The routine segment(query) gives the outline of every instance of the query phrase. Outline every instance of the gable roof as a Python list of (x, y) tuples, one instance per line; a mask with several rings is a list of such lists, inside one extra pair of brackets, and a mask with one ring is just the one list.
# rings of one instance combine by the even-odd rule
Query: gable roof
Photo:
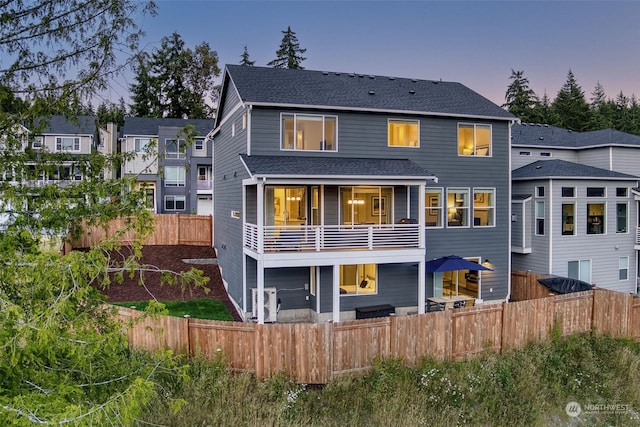
[(290, 177), (337, 178), (341, 177), (352, 178), (421, 179), (437, 179), (437, 177), (412, 161), (405, 159), (381, 159), (332, 157), (288, 156), (266, 156), (241, 154), (241, 159), (250, 175), (257, 178), (268, 177)]
[(68, 118), (63, 115), (54, 115), (50, 117), (40, 119), (36, 125), (37, 126), (43, 125), (43, 129), (38, 134), (45, 135), (93, 135), (96, 131), (95, 116), (79, 116), (72, 118)]
[(214, 127), (214, 119), (189, 119), (165, 118), (126, 117), (124, 125), (122, 129), (122, 136), (133, 135), (142, 135), (153, 136), (158, 135), (158, 130), (161, 126), (182, 128), (189, 124), (193, 125), (199, 136), (206, 136)]
[(512, 171), (512, 179), (517, 180), (540, 179), (556, 179), (560, 178), (573, 179), (597, 179), (638, 180), (638, 177), (631, 175), (617, 172), (595, 167), (556, 159), (557, 160), (540, 160), (521, 167)]
[(511, 139), (512, 146), (522, 146), (553, 147), (573, 149), (588, 148), (603, 146), (632, 146), (636, 147), (640, 146), (640, 136), (619, 131), (612, 129), (607, 129), (585, 132), (577, 132), (545, 124), (522, 123), (512, 125)]
[[(228, 90), (231, 83), (245, 104), (268, 106), (309, 107), (327, 109), (371, 111), (450, 116), (507, 120), (516, 120), (513, 115), (460, 83), (346, 73), (233, 65), (227, 65), (224, 73), (223, 91)], [(218, 109), (218, 123), (223, 110), (224, 106)]]

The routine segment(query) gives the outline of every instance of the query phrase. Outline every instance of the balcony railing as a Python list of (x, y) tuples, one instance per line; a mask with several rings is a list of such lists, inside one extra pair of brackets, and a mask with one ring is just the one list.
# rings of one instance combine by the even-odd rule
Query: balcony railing
[(213, 186), (213, 182), (210, 180), (202, 180), (198, 179), (197, 182), (197, 190), (212, 190)]
[(257, 225), (246, 223), (244, 227), (244, 246), (259, 253), (283, 251), (307, 251), (348, 250), (357, 249), (366, 250), (400, 248), (420, 248), (420, 230), (417, 224), (349, 225), (301, 226), (264, 226), (261, 233)]

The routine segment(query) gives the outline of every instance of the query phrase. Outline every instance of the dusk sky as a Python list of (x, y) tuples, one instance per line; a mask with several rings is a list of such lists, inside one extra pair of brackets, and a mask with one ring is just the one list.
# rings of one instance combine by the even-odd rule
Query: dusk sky
[[(621, 90), (628, 98), (633, 94), (640, 96), (640, 1), (455, 1), (447, 2), (425, 1), (276, 1), (156, 0), (160, 14), (155, 17), (146, 17), (138, 22), (147, 35), (143, 43), (149, 50), (159, 46), (161, 38), (177, 31), (190, 49), (206, 40), (218, 54), (221, 65), (239, 63), (245, 44), (255, 65), (264, 66), (274, 58), (287, 25), (295, 32), (307, 58), (302, 65), (309, 70), (335, 71), (460, 82), (501, 106), (512, 70), (523, 70), (536, 94), (541, 97), (546, 92), (552, 101), (566, 80), (568, 71), (572, 70), (588, 101), (597, 82), (603, 85), (608, 98), (614, 98)], [(113, 86), (110, 98), (127, 97), (127, 83), (134, 83), (130, 78)]]

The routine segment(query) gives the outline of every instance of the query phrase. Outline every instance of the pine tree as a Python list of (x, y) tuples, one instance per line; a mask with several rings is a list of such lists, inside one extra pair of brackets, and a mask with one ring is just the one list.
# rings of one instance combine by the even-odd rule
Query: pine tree
[(556, 123), (552, 123), (557, 126), (576, 131), (583, 131), (590, 130), (592, 125), (591, 112), (589, 105), (585, 99), (584, 93), (571, 70), (569, 70), (566, 81), (558, 93), (552, 105), (554, 116)]
[(302, 56), (307, 50), (301, 48), (297, 38), (296, 33), (292, 31), (290, 25), (286, 31), (282, 31), (283, 37), (280, 47), (276, 52), (276, 59), (270, 61), (267, 65), (275, 68), (304, 69), (301, 64), (306, 58)]
[(607, 102), (604, 88), (599, 81), (598, 81), (592, 93), (590, 108), (592, 112), (593, 122), (592, 129), (604, 129), (613, 127), (613, 111), (610, 107), (610, 103)]
[(240, 65), (245, 66), (254, 66), (255, 62), (256, 61), (251, 61), (249, 58), (249, 54), (247, 46), (245, 44), (243, 52), (241, 56), (241, 60)]
[(505, 104), (502, 106), (507, 108), (507, 110), (525, 122), (531, 121), (532, 115), (532, 111), (538, 101), (536, 94), (529, 86), (529, 80), (524, 75), (524, 71), (514, 71), (512, 68), (510, 78), (512, 82), (509, 86), (505, 95)]
[(131, 109), (132, 115), (140, 117), (160, 117), (197, 119), (210, 117), (213, 113), (211, 105), (216, 104), (218, 91), (214, 80), (220, 73), (217, 53), (211, 49), (208, 43), (202, 43), (193, 50), (186, 48), (180, 34), (174, 33), (170, 36), (162, 39), (161, 46), (150, 54), (139, 55), (136, 70), (136, 83), (130, 86), (133, 93)]

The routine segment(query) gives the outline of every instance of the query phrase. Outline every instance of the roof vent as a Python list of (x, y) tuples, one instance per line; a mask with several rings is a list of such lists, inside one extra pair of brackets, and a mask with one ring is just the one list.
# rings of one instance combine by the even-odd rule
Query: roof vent
[(389, 77), (389, 80), (394, 81), (395, 79), (395, 77)]
[(409, 92), (412, 96), (413, 95), (415, 94), (415, 90), (409, 90)]
[(350, 73), (349, 76), (351, 77), (355, 77), (355, 74), (354, 73)]
[(340, 76), (342, 74), (339, 72), (335, 72), (336, 77), (337, 76)]
[(369, 90), (369, 95), (375, 95), (375, 91), (373, 90)]
[(541, 169), (542, 167), (542, 165), (538, 165), (537, 164), (536, 169)]
[(411, 82), (416, 83), (417, 83), (417, 80), (415, 79), (411, 79)]
[(542, 136), (539, 137), (540, 140), (544, 140), (544, 137)]
[(369, 75), (370, 80), (371, 79), (375, 79), (375, 76), (371, 75)]
[(323, 71), (322, 74), (325, 75), (329, 75), (329, 73), (325, 71)]
[(440, 82), (436, 81), (432, 81), (433, 84), (437, 84)]

